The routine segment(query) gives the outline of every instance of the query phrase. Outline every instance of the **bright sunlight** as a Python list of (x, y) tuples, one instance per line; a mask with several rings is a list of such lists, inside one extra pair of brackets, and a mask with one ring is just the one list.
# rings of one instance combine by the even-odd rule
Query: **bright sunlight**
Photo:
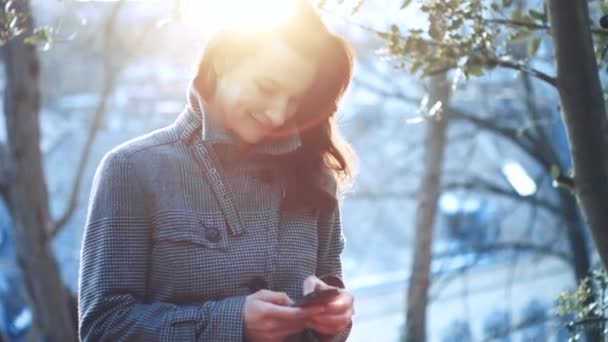
[(277, 24), (281, 21), (287, 19), (294, 7), (294, 0), (258, 0), (254, 1), (250, 0), (185, 0), (182, 5), (182, 10), (183, 18), (190, 21), (197, 22), (202, 17), (213, 22), (207, 23), (217, 28), (224, 27), (235, 27), (249, 29), (263, 29)]

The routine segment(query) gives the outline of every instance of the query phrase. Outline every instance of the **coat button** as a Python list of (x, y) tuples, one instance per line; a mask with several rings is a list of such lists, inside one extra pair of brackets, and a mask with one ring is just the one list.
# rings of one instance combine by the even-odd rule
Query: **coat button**
[(207, 228), (205, 232), (205, 236), (208, 241), (213, 242), (217, 242), (220, 238), (220, 234), (217, 228)]

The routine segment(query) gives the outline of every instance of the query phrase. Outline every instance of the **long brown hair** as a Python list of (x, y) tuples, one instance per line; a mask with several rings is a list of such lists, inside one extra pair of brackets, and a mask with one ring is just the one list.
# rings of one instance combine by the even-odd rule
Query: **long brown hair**
[(282, 24), (263, 32), (251, 32), (235, 29), (226, 29), (217, 33), (207, 42), (198, 67), (195, 83), (205, 100), (210, 100), (214, 94), (217, 77), (214, 66), (217, 58), (226, 58), (230, 60), (238, 60), (254, 53), (269, 39), (280, 39), (305, 56), (316, 61), (318, 67), (315, 82), (300, 103), (295, 119), (303, 145), (294, 152), (274, 158), (287, 181), (286, 196), (283, 205), (288, 208), (332, 209), (337, 203), (338, 197), (351, 181), (354, 173), (354, 152), (338, 132), (335, 115), (340, 101), (351, 80), (353, 63), (353, 50), (344, 39), (328, 30), (314, 6), (307, 0), (297, 0), (294, 15)]

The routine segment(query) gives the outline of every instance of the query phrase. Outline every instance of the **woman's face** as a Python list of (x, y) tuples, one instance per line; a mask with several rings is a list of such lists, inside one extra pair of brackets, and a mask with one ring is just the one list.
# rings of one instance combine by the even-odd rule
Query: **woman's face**
[(266, 42), (258, 52), (239, 61), (220, 61), (216, 66), (217, 81), (211, 108), (211, 114), (229, 130), (243, 141), (252, 144), (256, 143), (282, 128), (295, 114), (302, 98), (314, 82), (316, 71), (315, 63), (303, 56), (283, 42), (278, 39)]

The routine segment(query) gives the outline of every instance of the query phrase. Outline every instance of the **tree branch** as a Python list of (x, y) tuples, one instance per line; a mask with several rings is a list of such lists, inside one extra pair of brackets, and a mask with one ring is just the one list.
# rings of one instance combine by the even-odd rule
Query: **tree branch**
[[(552, 161), (546, 158), (536, 150), (536, 146), (531, 145), (524, 140), (518, 130), (498, 126), (490, 120), (461, 111), (452, 107), (448, 107), (448, 114), (453, 118), (467, 121), (475, 125), (476, 127), (490, 131), (508, 140), (512, 143), (519, 147), (547, 170), (551, 168)], [(522, 197), (514, 191), (490, 183), (486, 181), (474, 180), (469, 182), (453, 183), (444, 186), (447, 187), (485, 190), (496, 194), (509, 197), (518, 200), (523, 200), (533, 205), (537, 205), (557, 215), (562, 215), (558, 206), (546, 200), (537, 198), (533, 196)], [(351, 197), (357, 199), (416, 199), (415, 192), (406, 193), (402, 192), (379, 193), (369, 192), (354, 192)], [(363, 84), (363, 86), (370, 86), (370, 89), (374, 91), (378, 90), (382, 95), (392, 97), (410, 103), (415, 100), (400, 93), (383, 91), (372, 85)]]
[[(442, 187), (442, 191), (458, 189), (485, 191), (494, 194), (514, 199), (522, 202), (526, 202), (532, 205), (540, 207), (556, 215), (562, 215), (559, 206), (545, 199), (538, 198), (535, 196), (529, 196), (523, 197), (514, 191), (479, 178), (474, 178), (467, 181), (457, 181), (445, 183)], [(357, 200), (413, 200), (417, 198), (417, 191), (391, 191), (385, 192), (363, 191), (357, 191), (349, 194), (347, 198)]]
[(558, 87), (556, 78), (537, 70), (530, 67), (525, 64), (511, 60), (495, 57), (488, 57), (486, 61), (490, 64), (495, 64), (502, 67), (519, 71), (530, 75), (541, 80), (550, 85), (556, 88)]
[(523, 140), (519, 130), (512, 129), (498, 126), (490, 120), (474, 115), (465, 112), (449, 106), (449, 115), (456, 119), (467, 121), (482, 129), (489, 131), (508, 140), (512, 143), (520, 148), (547, 170), (550, 170), (552, 161), (546, 159), (546, 158), (536, 150), (535, 146), (530, 144)]
[[(492, 23), (499, 24), (516, 27), (522, 27), (527, 28), (533, 30), (543, 30), (550, 31), (551, 27), (548, 25), (540, 24), (518, 20), (496, 19), (483, 19), (487, 23)], [(599, 27), (592, 27), (590, 31), (594, 34), (608, 36), (608, 30), (603, 29)]]
[[(527, 154), (535, 160), (547, 170), (550, 170), (551, 166), (554, 161), (548, 159), (537, 150), (536, 145), (528, 143), (522, 137), (521, 131), (504, 127), (500, 127), (490, 120), (460, 110), (453, 107), (447, 107), (446, 111), (452, 118), (469, 122), (477, 127), (491, 132), (506, 139), (523, 150)], [(418, 101), (411, 97), (405, 95), (399, 92), (386, 91), (375, 86), (361, 81), (360, 85), (383, 96), (394, 98), (409, 103), (414, 103)]]
[(555, 319), (550, 316), (548, 317), (533, 317), (522, 321), (508, 327), (504, 332), (492, 335), (485, 338), (480, 341), (484, 342), (488, 342), (495, 341), (502, 338), (507, 337), (514, 333), (537, 325), (555, 321)]
[(50, 229), (49, 233), (51, 237), (55, 236), (62, 227), (67, 223), (74, 213), (78, 204), (78, 198), (85, 168), (88, 161), (93, 144), (98, 132), (106, 110), (107, 101), (115, 85), (116, 73), (113, 65), (111, 44), (114, 33), (114, 29), (118, 15), (125, 4), (125, 0), (121, 0), (115, 4), (110, 15), (107, 20), (105, 25), (104, 44), (104, 64), (105, 74), (102, 92), (96, 107), (93, 119), (89, 127), (87, 137), (77, 168), (76, 175), (72, 184), (72, 189), (67, 208), (57, 221), (50, 224)]
[[(528, 241), (508, 241), (504, 242), (497, 242), (473, 244), (463, 246), (464, 250), (469, 248), (476, 252), (481, 254), (505, 250), (512, 250), (524, 252), (526, 251), (539, 253), (556, 257), (568, 263), (573, 262), (569, 254), (556, 250), (547, 245), (542, 245), (526, 242)], [(434, 254), (432, 258), (442, 258), (455, 256), (462, 252), (462, 250), (455, 252), (450, 252), (438, 254)]]
[(467, 181), (455, 181), (444, 184), (443, 189), (446, 190), (458, 189), (473, 190), (479, 190), (486, 191), (490, 193), (514, 199), (520, 201), (527, 202), (532, 205), (541, 207), (557, 215), (561, 215), (559, 207), (547, 200), (531, 196), (522, 197), (517, 192), (497, 185), (480, 178), (474, 178)]
[[(532, 145), (539, 156), (545, 156), (544, 160), (545, 170), (549, 171), (551, 166), (549, 165), (560, 165), (559, 156), (546, 131), (546, 125), (535, 124), (531, 126), (531, 130), (537, 135), (527, 134), (529, 140)], [(530, 75), (523, 73), (521, 78), (526, 94), (525, 99), (528, 115), (531, 116), (533, 121), (539, 122), (544, 119), (542, 117), (535, 99), (535, 90), (531, 81)]]
[(572, 259), (569, 254), (554, 249), (549, 246), (535, 244), (527, 242), (521, 241), (517, 241), (513, 242), (506, 242), (488, 243), (476, 246), (472, 246), (475, 250), (481, 253), (485, 253), (500, 250), (512, 250), (526, 252), (532, 252), (539, 253), (556, 257), (564, 261), (569, 264), (572, 264)]
[[(530, 75), (543, 81), (552, 86), (556, 88), (558, 87), (556, 78), (542, 72), (538, 70), (532, 68), (522, 63), (502, 58), (497, 57), (483, 56), (483, 62), (481, 66), (489, 67), (494, 66), (498, 66), (519, 71)], [(433, 70), (428, 73), (430, 76), (443, 73), (458, 67), (455, 65), (449, 65), (447, 66), (438, 68)]]
[[(528, 66), (524, 64), (509, 60), (498, 58), (493, 58), (486, 56), (484, 61), (489, 65), (494, 64), (505, 68), (512, 69), (529, 74), (539, 79), (556, 88), (558, 87), (556, 78)], [(379, 37), (383, 37), (387, 36), (387, 32), (386, 32), (355, 22), (348, 18), (325, 10), (326, 13), (333, 15), (341, 19), (347, 23), (374, 34)], [(429, 76), (440, 74), (450, 70), (454, 68), (454, 66), (448, 66), (450, 67), (440, 68), (429, 73)], [(597, 29), (592, 32), (600, 34), (608, 35), (608, 30)], [(398, 39), (405, 41), (407, 40), (407, 36), (400, 35)], [(545, 26), (541, 25), (531, 24), (535, 27), (545, 29)], [(514, 24), (522, 24), (526, 22), (515, 21)], [(433, 45), (432, 41), (427, 41), (426, 43)]]

